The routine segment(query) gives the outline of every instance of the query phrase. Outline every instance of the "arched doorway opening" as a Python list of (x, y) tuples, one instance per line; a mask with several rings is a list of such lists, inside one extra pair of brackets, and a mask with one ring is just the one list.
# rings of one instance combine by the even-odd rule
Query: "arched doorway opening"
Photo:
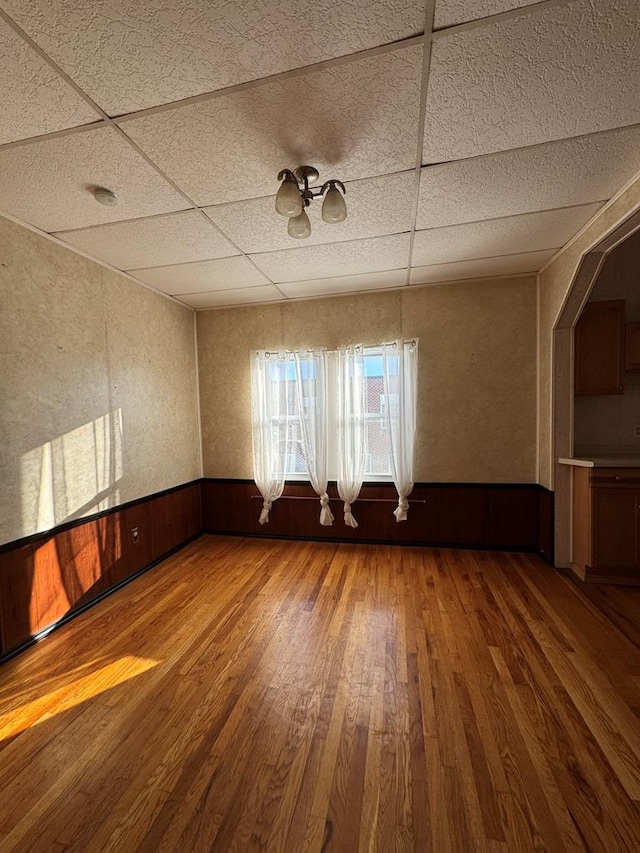
[(572, 457), (574, 453), (574, 328), (593, 288), (604, 263), (613, 250), (640, 229), (640, 210), (637, 210), (622, 223), (615, 227), (583, 256), (553, 329), (552, 350), (552, 377), (553, 385), (552, 408), (552, 435), (555, 505), (555, 534), (554, 538), (555, 566), (568, 568), (572, 554), (572, 476), (570, 466), (558, 463), (559, 458)]

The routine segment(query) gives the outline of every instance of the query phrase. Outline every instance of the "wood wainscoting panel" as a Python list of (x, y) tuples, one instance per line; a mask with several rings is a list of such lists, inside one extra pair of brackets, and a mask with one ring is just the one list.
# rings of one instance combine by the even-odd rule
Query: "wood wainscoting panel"
[(33, 548), (31, 543), (10, 551), (0, 553), (0, 629), (1, 651), (5, 652), (22, 644), (35, 632), (38, 619), (38, 609), (34, 579), (34, 563)]
[[(57, 566), (67, 599), (71, 607), (77, 607), (96, 597), (110, 586), (109, 563), (102, 550), (99, 533), (99, 519), (60, 532), (54, 538)], [(111, 521), (115, 516), (109, 516)]]
[[(135, 523), (145, 516), (147, 503), (145, 502), (126, 509), (120, 512), (113, 513), (99, 520), (100, 547), (107, 570), (111, 587), (125, 581), (137, 570), (134, 566), (141, 568), (147, 563), (138, 564), (129, 552), (127, 538), (127, 521), (133, 513)], [(151, 549), (148, 545), (146, 551), (146, 557)], [(150, 538), (148, 534), (147, 543)]]
[(33, 633), (43, 630), (75, 610), (85, 605), (105, 592), (113, 583), (113, 568), (120, 564), (122, 555), (115, 542), (120, 522), (120, 513), (113, 513), (51, 534), (33, 544), (35, 581), (38, 607), (38, 615)]
[(201, 529), (200, 490), (200, 482), (152, 499), (149, 510), (151, 522), (151, 537), (152, 559), (157, 559), (198, 533)]
[[(319, 525), (320, 505), (318, 497), (308, 483), (288, 483), (282, 498), (275, 502), (267, 525), (258, 524), (262, 502), (254, 482), (241, 480), (205, 479), (202, 488), (203, 510), (203, 528), (208, 532), (389, 543), (444, 544), (453, 546), (494, 548), (527, 551), (541, 551), (541, 504), (546, 491), (535, 485), (465, 484), (416, 484), (409, 500), (408, 522), (396, 522), (393, 512), (398, 504), (394, 484), (364, 484), (352, 512), (360, 525), (355, 529), (348, 528), (343, 522), (343, 506), (333, 483), (328, 489), (335, 521), (331, 527)], [(549, 503), (545, 500), (546, 524), (549, 525)], [(548, 541), (544, 546), (550, 552)]]
[(539, 487), (539, 519), (538, 542), (538, 554), (550, 565), (554, 565), (555, 549), (555, 493), (543, 487)]
[(175, 517), (175, 513), (179, 506), (179, 501), (175, 498), (173, 492), (154, 499), (151, 520), (151, 539), (152, 559), (155, 560), (172, 549), (173, 543), (178, 539), (177, 529), (179, 525)]
[[(58, 622), (131, 577), (199, 533), (202, 527), (200, 481), (155, 496), (146, 497), (115, 511), (111, 510), (32, 537), (28, 540), (3, 546), (0, 555), (0, 657), (25, 644), (35, 635)], [(133, 530), (137, 530), (137, 541), (134, 543)]]
[[(153, 558), (152, 531), (152, 524), (153, 510), (155, 501), (151, 500), (128, 507), (121, 514), (121, 523), (115, 536), (119, 543), (119, 551), (122, 555), (123, 573), (121, 580), (139, 571), (152, 562)], [(137, 541), (134, 541), (134, 530), (137, 531)]]
[(33, 633), (37, 633), (63, 617), (71, 610), (72, 604), (71, 591), (67, 592), (56, 545), (55, 534), (34, 545), (34, 581), (37, 603), (37, 617), (33, 626)]

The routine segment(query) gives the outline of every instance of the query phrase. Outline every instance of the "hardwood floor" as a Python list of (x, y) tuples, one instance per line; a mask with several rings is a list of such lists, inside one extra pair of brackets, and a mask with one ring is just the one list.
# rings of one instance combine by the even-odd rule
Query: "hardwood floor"
[(640, 851), (640, 589), (586, 588), (528, 555), (230, 538), (203, 537), (0, 669), (0, 849), (5, 853), (182, 851), (405, 851), (517, 853), (521, 851)]

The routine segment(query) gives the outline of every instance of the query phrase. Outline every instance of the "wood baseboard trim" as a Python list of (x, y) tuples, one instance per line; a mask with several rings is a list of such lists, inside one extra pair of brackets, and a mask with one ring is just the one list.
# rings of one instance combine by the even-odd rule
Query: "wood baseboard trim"
[(640, 566), (626, 569), (622, 569), (615, 567), (593, 567), (588, 565), (583, 567), (571, 562), (570, 567), (571, 572), (584, 583), (623, 585), (640, 585)]
[(569, 570), (571, 573), (582, 581), (586, 581), (586, 573), (584, 569), (580, 566), (573, 562), (569, 563)]

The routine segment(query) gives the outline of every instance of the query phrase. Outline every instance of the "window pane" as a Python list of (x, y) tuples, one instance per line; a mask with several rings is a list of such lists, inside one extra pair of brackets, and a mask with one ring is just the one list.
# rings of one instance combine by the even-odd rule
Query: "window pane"
[(389, 445), (388, 434), (386, 423), (386, 401), (384, 392), (382, 355), (376, 352), (369, 354), (364, 354), (365, 413), (365, 431), (366, 451), (365, 476), (390, 475)]
[(289, 452), (286, 469), (287, 473), (294, 474), (304, 474), (308, 471), (305, 461), (303, 444), (302, 440), (300, 419), (296, 417), (289, 419), (288, 427), (289, 447), (288, 445)]

